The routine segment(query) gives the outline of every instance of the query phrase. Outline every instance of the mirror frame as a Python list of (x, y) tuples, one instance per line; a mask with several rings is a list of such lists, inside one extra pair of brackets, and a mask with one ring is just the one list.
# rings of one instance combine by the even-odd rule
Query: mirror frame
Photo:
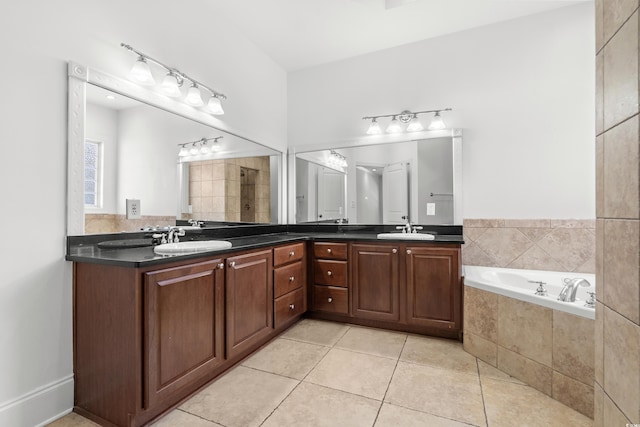
[(454, 225), (463, 225), (463, 219), (462, 207), (463, 201), (462, 172), (462, 129), (457, 128), (434, 131), (428, 131), (414, 132), (410, 134), (399, 134), (368, 136), (355, 139), (308, 145), (302, 145), (289, 147), (287, 159), (288, 163), (287, 167), (288, 175), (288, 212), (289, 224), (296, 219), (296, 190), (295, 186), (296, 178), (296, 154), (323, 150), (356, 148), (361, 147), (422, 140), (446, 137), (452, 137), (453, 163)]
[(286, 185), (285, 179), (286, 175), (284, 158), (285, 153), (266, 144), (260, 143), (235, 132), (219, 119), (203, 111), (197, 110), (183, 103), (167, 97), (129, 81), (72, 61), (68, 62), (68, 134), (67, 157), (67, 235), (84, 235), (84, 149), (86, 114), (86, 84), (91, 84), (174, 114), (248, 141), (268, 148), (278, 153), (278, 184), (277, 188), (278, 216), (278, 223), (286, 223), (287, 208), (283, 202)]

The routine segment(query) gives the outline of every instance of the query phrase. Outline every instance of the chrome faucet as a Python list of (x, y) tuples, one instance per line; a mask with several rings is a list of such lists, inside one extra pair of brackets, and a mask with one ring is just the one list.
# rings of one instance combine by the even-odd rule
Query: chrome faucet
[(204, 221), (192, 219), (190, 219), (189, 218), (188, 223), (193, 226), (202, 227), (205, 223)]
[(404, 226), (396, 226), (397, 231), (398, 230), (402, 230), (402, 233), (417, 233), (418, 230), (422, 230), (423, 228), (422, 226), (416, 225), (415, 225), (408, 220), (408, 216), (407, 218), (406, 216), (407, 222)]
[(179, 240), (179, 236), (184, 236), (185, 234), (185, 230), (179, 227), (172, 226), (170, 227), (169, 228), (168, 235), (167, 239), (168, 243), (177, 243), (181, 240)]
[(571, 302), (575, 302), (577, 289), (581, 286), (584, 287), (589, 287), (590, 283), (586, 279), (582, 278), (576, 278), (572, 279), (567, 278), (563, 279), (564, 284), (565, 284), (558, 297), (559, 301)]

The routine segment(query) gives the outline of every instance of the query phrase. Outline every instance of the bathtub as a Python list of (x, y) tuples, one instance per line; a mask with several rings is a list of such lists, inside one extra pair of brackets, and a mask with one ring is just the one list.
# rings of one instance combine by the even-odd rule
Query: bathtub
[[(585, 307), (585, 301), (589, 299), (587, 292), (596, 292), (595, 274), (527, 270), (474, 266), (464, 266), (464, 281), (465, 285), (538, 305), (595, 320), (595, 308)], [(557, 298), (563, 287), (563, 278), (585, 278), (592, 285), (588, 287), (579, 287), (576, 296), (576, 302), (568, 302), (558, 301)], [(549, 296), (536, 296), (535, 292), (538, 285), (528, 281), (544, 281)]]

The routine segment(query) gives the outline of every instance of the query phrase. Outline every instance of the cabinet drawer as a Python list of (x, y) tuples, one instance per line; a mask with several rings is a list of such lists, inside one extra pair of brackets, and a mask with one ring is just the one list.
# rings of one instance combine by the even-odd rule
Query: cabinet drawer
[(316, 260), (315, 262), (314, 275), (315, 283), (318, 284), (336, 286), (347, 287), (347, 261)]
[(304, 255), (305, 245), (304, 243), (297, 243), (292, 245), (282, 246), (274, 248), (274, 266), (278, 266), (286, 264), (292, 262), (297, 261), (302, 259)]
[(314, 309), (320, 311), (324, 311), (348, 314), (348, 293), (347, 289), (338, 287), (314, 285)]
[(305, 283), (305, 278), (303, 264), (300, 260), (298, 262), (274, 269), (274, 297), (277, 298), (291, 291), (300, 287)]
[(301, 288), (276, 299), (274, 302), (274, 310), (275, 314), (274, 325), (277, 328), (292, 318), (304, 313), (304, 296), (303, 289)]
[(347, 260), (347, 243), (316, 242), (314, 244), (314, 254), (315, 258), (329, 259), (342, 260)]

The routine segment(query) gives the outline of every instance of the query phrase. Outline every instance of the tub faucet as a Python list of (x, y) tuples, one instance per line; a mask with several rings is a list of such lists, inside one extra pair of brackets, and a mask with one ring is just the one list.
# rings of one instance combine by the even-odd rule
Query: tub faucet
[(585, 287), (589, 287), (590, 283), (586, 279), (582, 278), (576, 278), (572, 279), (566, 278), (563, 280), (565, 284), (558, 297), (559, 301), (571, 302), (575, 302), (577, 289), (581, 286)]

